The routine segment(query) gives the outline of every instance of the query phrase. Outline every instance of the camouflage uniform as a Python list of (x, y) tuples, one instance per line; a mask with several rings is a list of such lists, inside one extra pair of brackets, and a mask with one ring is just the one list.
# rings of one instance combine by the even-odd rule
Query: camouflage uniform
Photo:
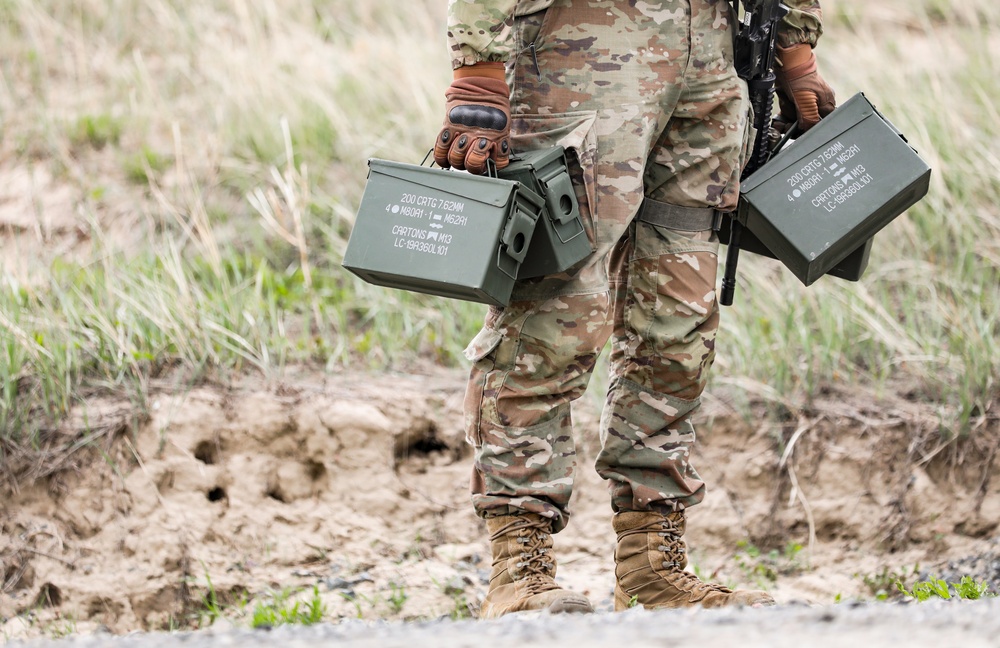
[[(734, 72), (730, 6), (726, 0), (451, 0), (449, 35), (455, 67), (480, 61), (506, 61), (511, 92), (512, 138), (515, 152), (560, 144), (570, 150), (571, 170), (593, 254), (565, 273), (518, 283), (508, 308), (490, 308), (484, 327), (465, 351), (473, 366), (465, 403), (467, 435), (477, 450), (472, 485), (474, 507), (484, 517), (534, 512), (553, 520), (553, 532), (566, 525), (576, 463), (569, 404), (584, 393), (599, 353), (610, 338), (610, 382), (600, 427), (601, 447), (596, 469), (609, 483), (614, 511), (673, 510), (701, 502), (706, 486), (688, 460), (695, 435), (691, 422), (713, 360), (719, 316), (715, 293), (719, 246), (714, 231), (683, 232), (653, 225), (635, 218), (645, 197), (683, 207), (733, 210), (737, 201), (739, 171), (747, 143), (746, 87)], [(818, 2), (790, 2), (794, 7), (781, 32), (782, 43), (814, 42), (821, 32)]]

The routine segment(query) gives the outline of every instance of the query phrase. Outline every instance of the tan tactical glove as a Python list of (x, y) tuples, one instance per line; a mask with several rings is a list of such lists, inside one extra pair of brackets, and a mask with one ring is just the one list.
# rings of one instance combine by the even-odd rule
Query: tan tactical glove
[(781, 120), (789, 123), (798, 120), (799, 128), (804, 131), (808, 130), (836, 108), (836, 101), (834, 92), (818, 73), (816, 58), (811, 46), (805, 42), (786, 48), (778, 47), (777, 54), (778, 63), (775, 67), (776, 81), (781, 116)]
[(480, 63), (473, 66), (467, 66), (455, 71), (455, 79), (445, 94), (446, 100), (446, 118), (434, 146), (434, 158), (436, 163), (443, 168), (455, 167), (476, 174), (486, 173), (487, 160), (494, 160), (497, 170), (506, 167), (509, 161), (510, 151), (509, 137), (510, 123), (509, 89), (504, 79), (503, 63)]

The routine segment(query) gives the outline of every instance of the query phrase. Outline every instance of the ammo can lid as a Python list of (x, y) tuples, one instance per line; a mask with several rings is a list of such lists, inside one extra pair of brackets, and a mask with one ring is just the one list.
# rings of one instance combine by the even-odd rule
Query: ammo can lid
[(449, 170), (433, 167), (426, 167), (373, 158), (369, 162), (369, 170), (439, 191), (459, 195), (468, 200), (472, 200), (496, 207), (502, 207), (510, 201), (511, 195), (519, 186), (519, 182), (492, 177), (476, 175), (463, 171)]
[(828, 142), (836, 139), (855, 127), (862, 121), (877, 115), (886, 124), (906, 143), (906, 137), (872, 105), (863, 92), (858, 92), (829, 115), (821, 120), (822, 128), (814, 128), (795, 139), (792, 145), (776, 154), (762, 167), (741, 183), (741, 192), (745, 193), (751, 191), (789, 168), (814, 155), (816, 150), (821, 148)]

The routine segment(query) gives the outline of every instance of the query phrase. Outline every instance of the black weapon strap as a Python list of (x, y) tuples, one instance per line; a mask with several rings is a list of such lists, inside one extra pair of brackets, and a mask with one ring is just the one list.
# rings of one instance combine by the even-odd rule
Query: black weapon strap
[(739, 16), (739, 8), (740, 0), (727, 0), (727, 4), (729, 4), (730, 24), (732, 25), (731, 36), (733, 44), (734, 57), (737, 47), (737, 39), (740, 27)]
[[(730, 230), (727, 245), (726, 269), (722, 279), (719, 299), (721, 304), (727, 306), (732, 305), (736, 286), (736, 269), (738, 262), (740, 250), (740, 241), (743, 227), (743, 223), (736, 217), (736, 211), (729, 214), (730, 220)], [(732, 32), (734, 59), (738, 52), (737, 41), (742, 25), (739, 20), (739, 12), (740, 0), (728, 0), (731, 18), (733, 26)]]

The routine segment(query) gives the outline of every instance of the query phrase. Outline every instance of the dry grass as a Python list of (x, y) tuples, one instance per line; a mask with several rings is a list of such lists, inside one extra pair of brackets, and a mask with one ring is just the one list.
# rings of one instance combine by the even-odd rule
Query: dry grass
[[(289, 363), (308, 363), (330, 370), (358, 361), (369, 367), (403, 366), (417, 358), (453, 364), (482, 314), (482, 307), (376, 288), (355, 280), (338, 266), (371, 157), (419, 161), (437, 128), (448, 68), (442, 21), (445, 3), (214, 0), (210, 2), (8, 0), (0, 2), (0, 374), (0, 437), (7, 450), (36, 446), (39, 432), (56, 429), (72, 408), (97, 394), (124, 394), (142, 411), (150, 380), (173, 374), (191, 381), (249, 370), (277, 377)], [(902, 129), (935, 170), (929, 197), (877, 237), (872, 265), (858, 285), (825, 279), (807, 290), (774, 264), (746, 259), (736, 308), (727, 310), (714, 385), (796, 406), (809, 403), (825, 385), (894, 390), (935, 409), (944, 438), (968, 433), (996, 414), (1000, 322), (999, 114), (1000, 9), (993, 0), (864, 3), (860, 0), (826, 0), (827, 32), (820, 50), (822, 69), (843, 99), (861, 89)]]

